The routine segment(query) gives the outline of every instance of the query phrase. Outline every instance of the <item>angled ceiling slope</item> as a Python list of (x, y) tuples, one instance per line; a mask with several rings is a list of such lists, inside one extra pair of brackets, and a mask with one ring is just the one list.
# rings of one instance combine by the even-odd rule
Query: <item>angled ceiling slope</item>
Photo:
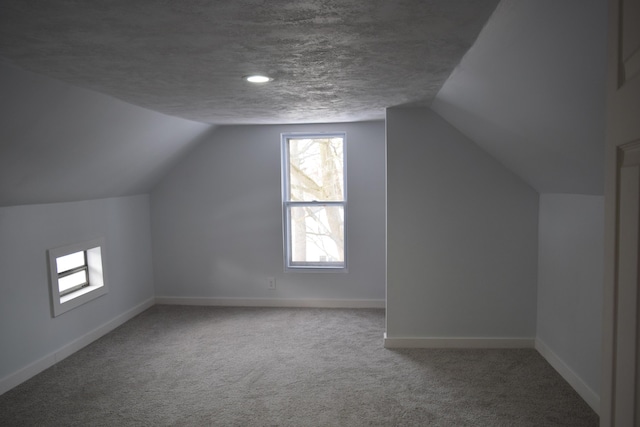
[[(185, 0), (173, 2), (115, 0), (107, 2), (57, 0), (36, 3), (22, 0), (3, 0), (0, 6), (0, 54), (24, 69), (109, 95), (133, 104), (171, 115), (198, 121), (219, 124), (329, 122), (383, 119), (385, 107), (409, 104), (428, 105), (463, 55), (470, 47), (499, 0), (345, 0), (275, 1), (253, 0), (219, 1)], [(276, 80), (267, 85), (251, 86), (240, 77), (255, 72), (267, 73)]]
[(0, 61), (0, 171), (0, 206), (75, 201), (147, 193), (182, 154), (201, 140), (214, 126), (172, 117), (129, 104), (107, 96), (34, 74)]
[(602, 195), (604, 186), (604, 142), (607, 2), (600, 0), (539, 0), (533, 1), (503, 0), (472, 47), (443, 86), (432, 104), (433, 109), (541, 193), (568, 193)]

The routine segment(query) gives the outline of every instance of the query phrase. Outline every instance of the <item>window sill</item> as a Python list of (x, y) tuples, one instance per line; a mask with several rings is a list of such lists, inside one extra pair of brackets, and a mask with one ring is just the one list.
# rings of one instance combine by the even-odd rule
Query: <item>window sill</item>
[(325, 267), (313, 266), (285, 266), (285, 272), (289, 273), (293, 272), (300, 273), (348, 273), (348, 267), (337, 267), (329, 266)]
[[(104, 286), (91, 285), (78, 290), (61, 297), (60, 298), (60, 304), (64, 304), (75, 299), (91, 293), (97, 291), (102, 288), (104, 288)], [(107, 292), (104, 292), (99, 295), (92, 295), (92, 299), (98, 296), (102, 295)]]

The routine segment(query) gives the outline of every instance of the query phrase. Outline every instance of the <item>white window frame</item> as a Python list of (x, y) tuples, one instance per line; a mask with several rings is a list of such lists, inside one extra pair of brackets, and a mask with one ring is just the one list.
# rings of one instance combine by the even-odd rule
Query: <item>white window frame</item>
[[(348, 272), (348, 241), (347, 187), (347, 137), (346, 132), (326, 132), (300, 133), (294, 132), (281, 134), (281, 171), (283, 223), (284, 271), (309, 272)], [(307, 201), (301, 202), (289, 200), (289, 160), (288, 139), (294, 139), (332, 138), (330, 137), (342, 137), (343, 153), (343, 201)], [(343, 208), (344, 221), (343, 225), (344, 241), (344, 262), (311, 262), (305, 263), (292, 261), (291, 244), (291, 227), (290, 208), (297, 206), (314, 206), (339, 206)]]
[[(52, 316), (56, 317), (70, 310), (106, 294), (108, 290), (104, 267), (104, 238), (98, 238), (92, 240), (54, 248), (48, 250), (49, 274)], [(67, 293), (61, 293), (59, 289), (59, 280), (66, 272), (58, 272), (56, 259), (78, 252), (84, 252), (88, 282), (85, 286)]]

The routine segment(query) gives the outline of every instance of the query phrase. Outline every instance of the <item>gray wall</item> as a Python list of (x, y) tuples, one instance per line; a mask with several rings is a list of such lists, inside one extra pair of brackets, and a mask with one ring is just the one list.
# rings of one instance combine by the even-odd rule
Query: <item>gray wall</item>
[[(149, 200), (147, 195), (78, 202), (54, 204), (19, 206), (0, 208), (0, 269), (2, 276), (0, 283), (0, 341), (2, 348), (0, 352), (0, 380), (79, 338), (153, 297), (153, 285), (150, 230)], [(51, 315), (46, 251), (51, 248), (91, 239), (100, 236), (105, 237), (105, 274), (108, 281), (108, 294), (54, 318)]]
[(387, 337), (392, 338), (456, 337), (507, 337), (530, 338), (535, 337), (538, 200), (538, 194), (430, 109), (387, 109)]
[(539, 229), (539, 245), (537, 337), (598, 395), (601, 385), (601, 352), (603, 269), (604, 199), (600, 196), (553, 194), (543, 194), (540, 198)]
[[(217, 128), (211, 137), (194, 150), (162, 180), (152, 193), (152, 217), (154, 260), (157, 297), (170, 297), (308, 299), (384, 299), (385, 259), (385, 199), (384, 122), (379, 122), (333, 124), (264, 126), (233, 126)], [(280, 133), (347, 131), (348, 211), (348, 273), (312, 273), (284, 272), (282, 226)], [(276, 277), (276, 290), (267, 289), (266, 278)]]

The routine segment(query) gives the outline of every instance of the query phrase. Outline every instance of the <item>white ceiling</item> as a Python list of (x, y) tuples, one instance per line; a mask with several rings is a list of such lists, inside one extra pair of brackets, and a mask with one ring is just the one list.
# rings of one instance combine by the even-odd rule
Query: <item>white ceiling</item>
[[(329, 122), (383, 119), (387, 107), (410, 104), (427, 106), (475, 39), (499, 0), (237, 0), (231, 1), (209, 0), (158, 1), (154, 0), (113, 0), (106, 2), (78, 0), (49, 0), (45, 1), (3, 0), (0, 4), (0, 54), (21, 68), (110, 95), (133, 104), (174, 116), (215, 124)], [(257, 72), (267, 73), (275, 79), (271, 84), (255, 87), (245, 82), (240, 77)]]
[(604, 190), (604, 146), (607, 1), (603, 0), (558, 1), (554, 0), (523, 1), (519, 0), (503, 0), (476, 41), (441, 89), (433, 103), (432, 108), (541, 193), (569, 193), (602, 195)]

